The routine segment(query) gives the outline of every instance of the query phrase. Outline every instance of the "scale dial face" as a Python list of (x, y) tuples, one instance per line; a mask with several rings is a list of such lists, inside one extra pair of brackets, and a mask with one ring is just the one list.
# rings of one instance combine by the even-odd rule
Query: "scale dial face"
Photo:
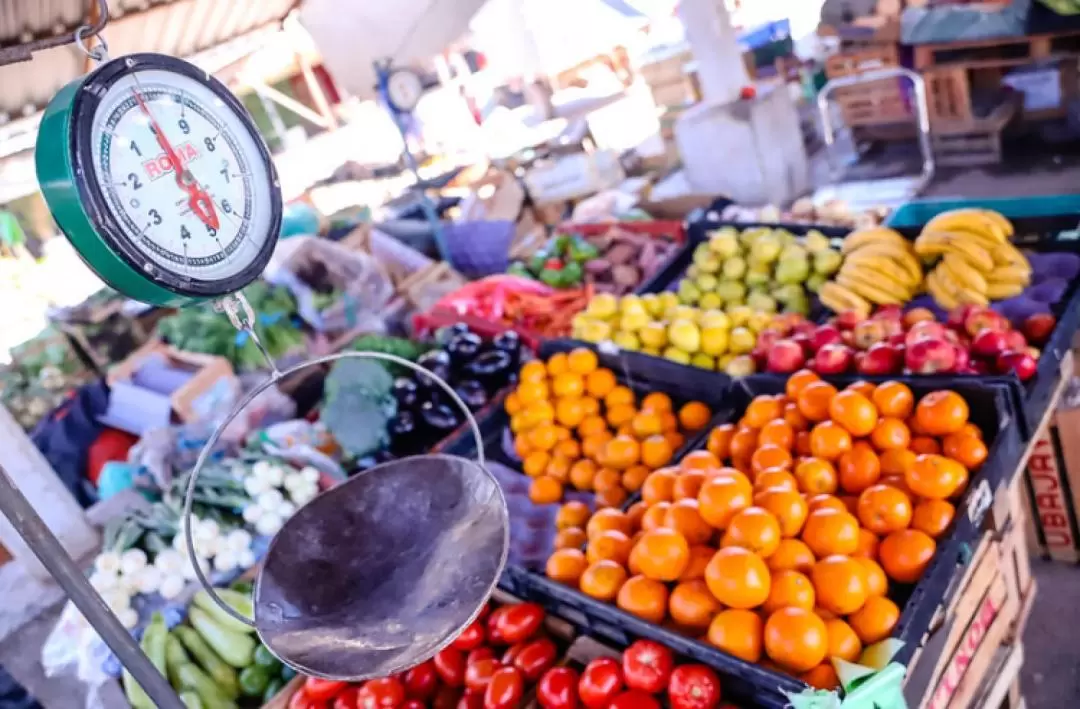
[(392, 106), (400, 112), (410, 112), (417, 106), (423, 91), (422, 81), (418, 75), (410, 70), (397, 69), (387, 79), (387, 97)]
[(273, 252), (280, 228), (282, 198), (269, 152), (246, 111), (224, 86), (189, 63), (158, 55), (133, 55), (107, 63), (87, 78), (75, 97), (72, 122), (72, 148), (80, 196), (97, 234), (126, 263), (168, 290), (187, 297), (214, 297), (234, 292), (259, 276)]

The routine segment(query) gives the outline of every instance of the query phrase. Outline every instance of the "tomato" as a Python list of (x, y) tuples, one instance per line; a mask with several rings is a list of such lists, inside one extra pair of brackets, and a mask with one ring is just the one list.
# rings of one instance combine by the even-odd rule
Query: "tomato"
[(486, 636), (486, 632), (483, 623), (477, 620), (464, 629), (459, 636), (451, 643), (451, 647), (466, 651), (472, 650), (480, 646), (485, 642)]
[(516, 709), (520, 703), (524, 693), (524, 677), (519, 669), (511, 667), (503, 667), (494, 673), (484, 695), (484, 709)]
[(579, 678), (577, 672), (567, 667), (557, 667), (546, 672), (541, 679), (536, 690), (538, 700), (544, 709), (575, 709), (578, 705), (577, 687)]
[(484, 696), (483, 692), (466, 691), (459, 700), (456, 706), (459, 709), (483, 709), (484, 703)]
[(531, 642), (524, 647), (513, 662), (513, 666), (520, 670), (528, 681), (533, 682), (540, 678), (543, 674), (555, 664), (558, 653), (557, 647), (553, 641), (545, 637)]
[(416, 699), (408, 699), (401, 705), (400, 705), (399, 709), (427, 709), (427, 705), (423, 701)]
[(323, 701), (335, 698), (339, 694), (348, 687), (348, 683), (339, 681), (334, 681), (311, 677), (308, 677), (304, 684), (304, 690), (307, 698), (316, 702)]
[(690, 664), (678, 667), (671, 674), (668, 686), (668, 695), (672, 709), (712, 709), (719, 704), (721, 696), (721, 686), (719, 678), (713, 670), (706, 666), (699, 664)]
[(356, 709), (358, 697), (359, 688), (355, 686), (350, 686), (338, 695), (334, 701), (331, 709)]
[(613, 698), (623, 689), (623, 680), (621, 668), (617, 661), (609, 657), (601, 657), (593, 660), (587, 665), (579, 681), (578, 692), (582, 704), (589, 709), (605, 709)]
[(494, 609), (489, 615), (486, 620), (487, 635), (489, 643), (498, 644), (507, 644), (506, 640), (502, 638), (499, 629), (499, 625), (503, 616), (509, 608), (509, 606), (501, 606)]
[(660, 709), (661, 706), (657, 699), (645, 691), (632, 689), (624, 692), (615, 697), (608, 706), (608, 709)]
[(438, 686), (439, 678), (433, 661), (429, 660), (414, 667), (405, 672), (402, 680), (404, 685), (407, 697), (418, 699), (427, 699), (434, 694)]
[(309, 697), (304, 688), (294, 693), (288, 704), (288, 709), (324, 709), (327, 707), (326, 700), (314, 700)]
[(513, 665), (516, 659), (523, 649), (528, 646), (529, 643), (519, 643), (509, 647), (503, 655), (501, 661), (503, 665)]
[(638, 640), (628, 647), (623, 655), (623, 672), (628, 688), (641, 690), (650, 694), (656, 694), (665, 689), (674, 666), (674, 659), (670, 650), (659, 643), (649, 640)]
[[(495, 630), (501, 641), (510, 644), (515, 644), (531, 638), (540, 628), (543, 622), (545, 614), (542, 608), (538, 604), (532, 603), (522, 603), (504, 607), (505, 611), (496, 620)], [(494, 613), (491, 618), (495, 619)]]
[(400, 680), (393, 677), (370, 680), (362, 685), (359, 691), (356, 704), (357, 709), (393, 709), (405, 701), (405, 689)]
[(469, 652), (466, 658), (466, 666), (471, 665), (480, 660), (485, 659), (495, 659), (495, 652), (491, 647), (483, 646), (484, 647), (479, 647)]
[(501, 666), (499, 662), (493, 658), (485, 658), (477, 661), (467, 666), (465, 677), (465, 684), (468, 690), (477, 692), (481, 692), (485, 690), (490, 682), (493, 675)]
[(461, 651), (454, 648), (445, 648), (434, 656), (433, 661), (434, 668), (444, 683), (452, 687), (461, 687), (464, 683), (466, 665), (465, 654)]
[(455, 709), (461, 696), (461, 690), (444, 685), (439, 688), (431, 704), (431, 709)]
[(481, 608), (477, 618), (478, 621), (485, 621), (490, 614), (492, 610), (492, 603), (485, 603)]

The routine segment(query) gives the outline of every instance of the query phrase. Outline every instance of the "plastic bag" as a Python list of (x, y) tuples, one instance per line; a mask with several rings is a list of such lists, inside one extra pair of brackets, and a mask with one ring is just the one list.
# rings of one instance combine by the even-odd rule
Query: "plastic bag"
[(115, 677), (107, 671), (107, 661), (111, 654), (108, 648), (74, 605), (70, 601), (65, 604), (58, 621), (42, 646), (41, 663), (45, 677), (56, 677), (74, 674), (77, 679), (87, 685), (85, 709), (106, 709), (105, 703), (99, 694), (100, 688)]
[(265, 453), (285, 460), (299, 467), (312, 466), (337, 481), (346, 480), (345, 470), (326, 452), (333, 449), (334, 445), (332, 438), (323, 426), (299, 418), (269, 426), (260, 433), (257, 442)]

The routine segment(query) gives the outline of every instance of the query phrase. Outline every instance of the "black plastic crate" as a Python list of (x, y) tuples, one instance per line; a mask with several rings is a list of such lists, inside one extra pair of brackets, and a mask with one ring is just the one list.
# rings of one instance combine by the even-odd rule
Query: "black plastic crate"
[[(900, 587), (895, 597), (903, 611), (894, 635), (906, 643), (896, 660), (907, 665), (927, 631), (939, 606), (955, 588), (954, 577), (961, 572), (996, 493), (1017, 467), (1022, 450), (1015, 421), (1017, 417), (1008, 384), (1001, 382), (985, 382), (966, 377), (892, 377), (908, 385), (917, 398), (937, 389), (953, 389), (968, 401), (972, 420), (982, 431), (988, 446), (987, 462), (971, 478), (967, 492), (957, 506), (958, 513), (951, 529), (939, 541), (937, 553), (920, 582), (913, 587)], [(800, 692), (806, 685), (791, 676), (745, 662), (711, 646), (636, 617), (614, 606), (595, 600), (576, 590), (521, 568), (507, 568), (502, 581), (516, 595), (540, 602), (549, 610), (599, 636), (621, 644), (639, 637), (652, 638), (731, 677), (734, 691), (749, 693), (761, 707), (787, 707), (785, 692)], [(757, 395), (783, 393), (786, 379), (770, 375), (754, 375), (734, 381), (725, 398), (728, 418), (713, 424), (737, 421), (751, 400)], [(839, 388), (866, 378), (855, 376), (823, 377)], [(697, 439), (699, 448), (708, 434)]]

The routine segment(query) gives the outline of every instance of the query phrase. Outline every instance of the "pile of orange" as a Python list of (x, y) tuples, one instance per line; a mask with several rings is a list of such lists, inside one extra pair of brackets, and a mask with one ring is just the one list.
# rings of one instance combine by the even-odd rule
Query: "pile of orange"
[(524, 472), (533, 479), (529, 498), (538, 505), (561, 502), (565, 486), (595, 492), (598, 507), (621, 506), (630, 494), (639, 490), (651, 472), (668, 464), (685, 440), (685, 434), (705, 428), (712, 415), (707, 405), (696, 401), (683, 404), (677, 411), (670, 396), (654, 391), (638, 402), (633, 389), (619, 384), (612, 370), (600, 367), (597, 354), (589, 348), (579, 348), (554, 355), (545, 362), (533, 359), (522, 366), (518, 386), (505, 400), (516, 452), (521, 458)]
[(590, 517), (585, 506), (565, 505), (556, 519), (561, 531), (545, 571), (549, 577), (655, 623), (665, 623), (742, 659), (775, 667), (824, 689), (837, 686), (830, 657), (856, 662), (865, 646), (889, 637), (900, 617), (900, 608), (889, 597), (890, 583), (912, 584), (922, 576), (936, 552), (936, 540), (950, 527), (955, 511), (953, 504), (988, 453), (978, 428), (969, 422), (967, 402), (954, 391), (935, 391), (918, 400), (903, 382), (856, 383), (841, 391), (806, 369), (790, 376), (784, 395), (755, 397), (739, 421), (711, 430), (705, 450), (692, 452), (677, 464), (652, 472), (641, 485), (642, 500), (625, 511), (604, 508)]

